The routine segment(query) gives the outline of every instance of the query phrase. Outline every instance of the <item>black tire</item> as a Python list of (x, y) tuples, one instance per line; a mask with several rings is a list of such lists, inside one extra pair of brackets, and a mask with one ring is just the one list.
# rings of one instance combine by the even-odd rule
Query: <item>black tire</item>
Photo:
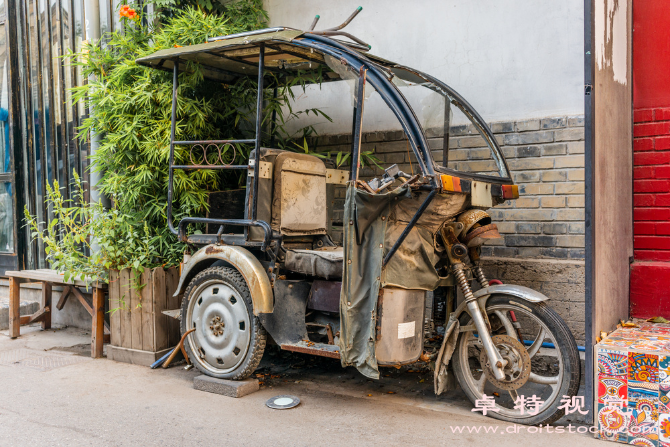
[[(194, 366), (203, 373), (212, 377), (236, 380), (242, 380), (250, 376), (257, 368), (263, 355), (266, 344), (266, 333), (259, 320), (253, 313), (253, 305), (249, 289), (242, 275), (236, 269), (225, 267), (211, 267), (204, 270), (192, 279), (185, 291), (181, 307), (181, 331), (182, 335), (189, 329), (195, 327), (196, 331), (189, 334), (185, 341), (185, 348)], [(215, 313), (221, 319), (216, 322), (222, 326), (211, 325)], [(220, 357), (213, 361), (215, 355)]]
[[(559, 408), (563, 396), (577, 396), (581, 374), (581, 366), (578, 349), (573, 335), (561, 317), (544, 302), (534, 303), (511, 295), (492, 295), (486, 303), (487, 315), (491, 318), (500, 320), (495, 313), (496, 307), (499, 313), (506, 308), (512, 308), (517, 316), (522, 313), (526, 314), (526, 322), (534, 318), (542, 322), (553, 338), (558, 352), (552, 352), (558, 360), (558, 376), (555, 376), (556, 388), (551, 386), (551, 396), (555, 396), (551, 402), (547, 402), (536, 415), (510, 415), (514, 410), (497, 402), (502, 398), (496, 397), (496, 407), (505, 410), (498, 412), (487, 411), (488, 416), (505, 421), (528, 425), (550, 424), (563, 417), (565, 411)], [(468, 343), (474, 341), (468, 332), (462, 332), (459, 337), (452, 359), (454, 373), (462, 389), (474, 405), (481, 395), (473, 386), (473, 371), (481, 371), (472, 366), (474, 356)], [(472, 321), (468, 313), (463, 313), (458, 320), (462, 327)], [(486, 386), (497, 388), (499, 397), (509, 391), (502, 391), (486, 379), (482, 388)], [(524, 395), (523, 387), (517, 391), (517, 395)], [(533, 314), (532, 318), (527, 317), (528, 313)], [(528, 345), (527, 352), (532, 349)], [(470, 380), (465, 376), (470, 374)], [(529, 386), (543, 386), (533, 384)], [(489, 396), (488, 392), (483, 392)]]

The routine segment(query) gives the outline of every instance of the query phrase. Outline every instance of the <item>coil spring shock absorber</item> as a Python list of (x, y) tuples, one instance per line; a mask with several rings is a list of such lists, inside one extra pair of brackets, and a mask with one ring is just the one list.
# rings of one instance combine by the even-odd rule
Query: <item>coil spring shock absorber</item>
[(489, 282), (486, 277), (480, 264), (478, 260), (474, 267), (474, 272), (482, 288), (486, 288), (489, 287)]
[(463, 294), (466, 301), (470, 301), (475, 299), (471, 288), (464, 271), (464, 267), (462, 263), (453, 264), (452, 270), (453, 270), (457, 283), (461, 290)]
[(505, 374), (503, 370), (508, 361), (502, 357), (493, 342), (491, 335), (491, 329), (485, 311), (479, 307), (478, 301), (473, 293), (464, 271), (464, 265), (463, 261), (466, 257), (468, 251), (467, 247), (458, 241), (453, 226), (446, 225), (440, 230), (455, 278), (464, 296), (466, 306), (474, 324), (479, 334), (479, 340), (491, 362), (494, 376), (499, 380), (505, 380)]
[(473, 264), (473, 272), (475, 275), (482, 288), (486, 288), (490, 285), (481, 267), (480, 254), (480, 247), (473, 247), (468, 250), (469, 257)]

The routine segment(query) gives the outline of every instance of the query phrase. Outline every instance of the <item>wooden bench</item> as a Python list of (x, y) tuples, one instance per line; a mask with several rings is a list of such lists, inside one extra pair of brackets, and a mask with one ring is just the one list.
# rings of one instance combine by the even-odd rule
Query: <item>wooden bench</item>
[[(73, 280), (65, 281), (63, 274), (50, 269), (40, 269), (36, 270), (6, 271), (5, 276), (9, 277), (9, 332), (12, 339), (20, 336), (20, 326), (40, 322), (43, 329), (51, 329), (52, 295), (52, 289), (54, 285), (62, 286), (63, 290), (56, 306), (57, 310), (62, 310), (69, 296), (75, 296), (92, 317), (91, 346), (91, 358), (100, 358), (103, 354), (103, 344), (109, 341), (109, 327), (104, 320), (104, 304), (106, 284), (100, 283), (94, 283), (88, 286), (92, 289), (92, 294), (80, 292), (79, 287), (87, 289), (87, 284), (80, 280)], [(40, 309), (31, 315), (20, 316), (20, 282), (32, 281), (41, 282), (42, 286), (42, 295)]]

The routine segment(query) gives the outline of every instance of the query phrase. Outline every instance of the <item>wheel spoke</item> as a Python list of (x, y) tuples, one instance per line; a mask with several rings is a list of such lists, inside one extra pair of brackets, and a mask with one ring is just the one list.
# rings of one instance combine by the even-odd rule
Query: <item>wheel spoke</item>
[(533, 358), (539, 350), (543, 343), (546, 336), (545, 328), (541, 328), (540, 332), (538, 336), (531, 346), (527, 349), (527, 351), (531, 358)]
[(507, 335), (513, 338), (517, 338), (517, 335), (514, 327), (512, 323), (503, 312), (497, 310), (493, 313), (498, 317), (505, 328)]
[(509, 393), (512, 399), (512, 401), (516, 403), (516, 402), (518, 398), (518, 394), (516, 390), (509, 390)]
[(554, 392), (558, 388), (559, 376), (540, 376), (535, 373), (531, 373), (528, 379), (529, 382), (537, 383), (538, 384), (549, 385)]
[(486, 376), (484, 372), (482, 370), (481, 376), (479, 379), (475, 380), (476, 390), (483, 394), (486, 381)]

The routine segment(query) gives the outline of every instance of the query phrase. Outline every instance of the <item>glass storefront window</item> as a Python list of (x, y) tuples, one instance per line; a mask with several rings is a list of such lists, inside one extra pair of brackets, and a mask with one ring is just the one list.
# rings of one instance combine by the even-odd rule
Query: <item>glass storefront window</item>
[(13, 208), (12, 187), (11, 182), (0, 183), (0, 253), (12, 253), (14, 250), (14, 223)]

